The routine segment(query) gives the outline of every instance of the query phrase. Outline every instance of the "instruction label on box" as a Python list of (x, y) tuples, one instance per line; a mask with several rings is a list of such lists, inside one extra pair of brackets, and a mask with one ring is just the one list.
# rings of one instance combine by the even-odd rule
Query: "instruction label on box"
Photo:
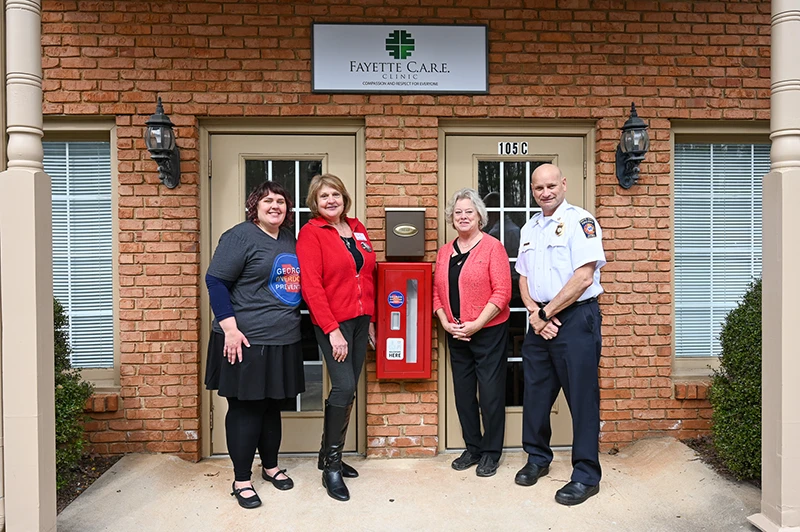
[(404, 340), (401, 338), (387, 338), (386, 343), (386, 360), (404, 360)]

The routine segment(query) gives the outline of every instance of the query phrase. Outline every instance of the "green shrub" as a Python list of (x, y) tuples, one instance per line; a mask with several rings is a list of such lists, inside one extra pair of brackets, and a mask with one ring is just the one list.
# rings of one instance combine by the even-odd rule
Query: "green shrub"
[(71, 367), (69, 357), (71, 350), (68, 337), (64, 327), (67, 321), (67, 317), (61, 304), (54, 298), (54, 337), (56, 444), (57, 489), (63, 487), (69, 480), (81, 456), (85, 441), (83, 423), (85, 419), (84, 408), (86, 401), (93, 393), (93, 387), (89, 383), (82, 381), (78, 370)]
[(762, 310), (762, 284), (760, 279), (751, 284), (739, 305), (729, 313), (723, 325), (720, 337), (722, 350), (719, 370), (714, 372), (709, 397), (713, 407), (712, 434), (715, 449), (730, 471), (741, 479), (761, 478), (761, 392), (762, 336), (761, 318)]

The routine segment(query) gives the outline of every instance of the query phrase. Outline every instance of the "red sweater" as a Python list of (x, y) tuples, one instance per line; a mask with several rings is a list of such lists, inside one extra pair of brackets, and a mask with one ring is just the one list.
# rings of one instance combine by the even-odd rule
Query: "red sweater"
[(300, 229), (297, 241), (297, 255), (300, 267), (301, 292), (310, 312), (312, 323), (319, 326), (326, 335), (340, 326), (341, 322), (364, 315), (368, 315), (374, 318), (375, 300), (375, 273), (376, 257), (364, 226), (357, 218), (345, 218), (353, 233), (357, 247), (364, 259), (362, 269), (357, 274), (354, 258), (340, 237), (338, 231), (319, 217), (315, 217)]
[[(488, 302), (492, 303), (500, 309), (500, 313), (484, 326), (488, 327), (500, 324), (508, 320), (510, 313), (509, 303), (511, 298), (511, 277), (508, 256), (501, 242), (488, 234), (484, 234), (481, 240), (471, 251), (461, 271), (459, 278), (459, 287), (461, 307), (460, 317), (462, 322), (472, 321), (476, 320)], [(449, 260), (454, 251), (453, 240), (441, 247), (438, 252), (434, 277), (434, 285), (433, 304), (434, 312), (440, 308), (444, 310), (448, 320), (452, 322), (453, 318), (449, 300)]]

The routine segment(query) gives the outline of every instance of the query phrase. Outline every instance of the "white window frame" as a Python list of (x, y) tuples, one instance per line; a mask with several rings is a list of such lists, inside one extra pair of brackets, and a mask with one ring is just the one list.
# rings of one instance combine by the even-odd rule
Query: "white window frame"
[(675, 145), (681, 143), (769, 143), (769, 121), (702, 121), (674, 121), (671, 125), (670, 147), (671, 153), (671, 203), (670, 222), (672, 230), (671, 243), (672, 254), (671, 261), (672, 313), (672, 378), (680, 381), (707, 380), (719, 366), (719, 357), (714, 356), (704, 357), (679, 357), (676, 353), (675, 336), (676, 324), (675, 289), (675, 241), (674, 237), (675, 219)]
[(80, 370), (82, 378), (94, 384), (96, 393), (109, 393), (118, 392), (120, 388), (120, 352), (119, 289), (119, 228), (118, 205), (119, 188), (116, 126), (114, 118), (88, 120), (64, 119), (45, 118), (44, 127), (45, 132), (43, 141), (48, 142), (102, 141), (110, 143), (111, 180), (112, 241), (112, 265), (113, 329), (114, 339), (113, 368), (85, 368)]

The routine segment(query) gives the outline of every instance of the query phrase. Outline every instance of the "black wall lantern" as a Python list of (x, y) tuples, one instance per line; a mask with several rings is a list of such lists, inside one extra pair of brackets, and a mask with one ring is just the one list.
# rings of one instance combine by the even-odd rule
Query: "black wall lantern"
[(176, 144), (175, 135), (173, 129), (174, 125), (164, 111), (161, 99), (158, 96), (156, 111), (146, 123), (147, 127), (145, 135), (145, 142), (152, 159), (158, 163), (159, 177), (163, 184), (170, 189), (175, 188), (180, 184), (180, 151)]
[(616, 151), (616, 175), (621, 187), (628, 189), (634, 185), (639, 177), (639, 163), (644, 159), (649, 146), (649, 139), (646, 123), (638, 117), (634, 103), (632, 103), (630, 117), (622, 127), (621, 139)]

